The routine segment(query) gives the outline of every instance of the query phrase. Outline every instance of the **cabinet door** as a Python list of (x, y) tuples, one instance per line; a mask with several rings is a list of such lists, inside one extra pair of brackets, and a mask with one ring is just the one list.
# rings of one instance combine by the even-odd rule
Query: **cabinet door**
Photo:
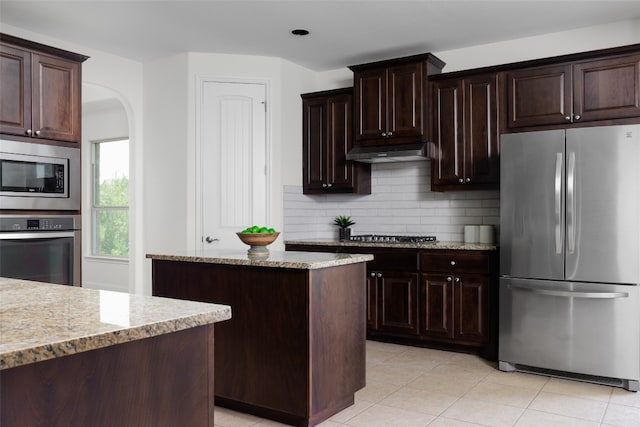
[(27, 136), (27, 130), (31, 128), (31, 56), (30, 52), (5, 45), (0, 43), (0, 95), (0, 133)]
[(74, 62), (41, 54), (32, 54), (32, 122), (34, 134), (39, 138), (50, 139), (72, 142), (80, 142), (81, 97), (80, 90), (80, 63)]
[(424, 106), (423, 83), (424, 79), (422, 63), (409, 64), (390, 67), (387, 72), (387, 126), (386, 130), (388, 137), (387, 143), (406, 143), (408, 137), (422, 136), (424, 132)]
[(373, 69), (356, 72), (354, 76), (354, 90), (357, 108), (355, 112), (355, 140), (357, 144), (375, 143), (385, 139), (382, 135), (386, 130), (387, 105), (386, 82), (386, 69)]
[(330, 97), (327, 101), (327, 158), (326, 162), (328, 183), (331, 189), (339, 191), (354, 190), (354, 163), (346, 161), (346, 154), (352, 147), (352, 96), (346, 94)]
[(571, 121), (572, 109), (571, 64), (562, 64), (535, 68), (518, 70), (507, 73), (507, 91), (508, 97), (507, 106), (508, 110), (507, 125), (510, 128), (568, 123)]
[(454, 277), (454, 339), (470, 343), (480, 343), (484, 342), (487, 332), (487, 309), (488, 297), (487, 293), (488, 289), (488, 280), (486, 276), (478, 275), (462, 275)]
[(367, 330), (374, 331), (378, 329), (378, 283), (375, 272), (367, 272), (366, 283), (367, 297)]
[(454, 324), (453, 309), (454, 305), (453, 284), (453, 276), (444, 274), (423, 274), (422, 277), (420, 293), (421, 301), (421, 335), (429, 337), (450, 339), (454, 337)]
[(418, 275), (413, 273), (391, 272), (383, 272), (379, 273), (378, 279), (380, 292), (379, 296), (380, 300), (380, 321), (379, 330), (384, 331), (405, 333), (406, 334), (418, 334), (417, 299), (417, 289)]
[(640, 54), (625, 57), (574, 64), (573, 70), (574, 110), (574, 121), (578, 122), (594, 120), (617, 119), (632, 117), (640, 117)]
[(464, 170), (464, 154), (463, 115), (463, 88), (460, 80), (441, 81), (434, 84), (434, 135), (436, 147), (436, 157), (432, 162), (432, 185), (439, 185), (458, 184), (462, 182)]
[(464, 82), (464, 132), (465, 148), (464, 152), (465, 178), (465, 184), (499, 184), (499, 138), (497, 97), (498, 83), (496, 74), (467, 78)]
[(322, 186), (326, 179), (325, 172), (326, 174), (326, 139), (325, 135), (326, 127), (325, 123), (326, 117), (326, 102), (324, 98), (311, 98), (307, 99), (303, 99), (303, 193), (309, 193), (322, 191)]

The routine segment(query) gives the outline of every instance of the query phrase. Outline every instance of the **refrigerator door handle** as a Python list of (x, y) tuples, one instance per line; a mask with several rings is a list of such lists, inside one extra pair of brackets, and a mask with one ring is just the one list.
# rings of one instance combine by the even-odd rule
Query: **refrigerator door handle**
[(609, 299), (628, 298), (629, 294), (626, 292), (588, 292), (566, 291), (551, 289), (536, 287), (525, 286), (525, 285), (511, 284), (507, 286), (515, 290), (521, 290), (543, 295), (576, 298), (599, 299)]
[(568, 252), (572, 254), (575, 252), (576, 238), (576, 226), (575, 222), (576, 204), (575, 192), (576, 180), (575, 172), (576, 158), (575, 152), (570, 152), (569, 154), (567, 174), (567, 218), (568, 240)]
[(560, 153), (556, 153), (555, 184), (555, 250), (556, 254), (561, 254), (563, 249), (562, 211), (562, 172), (563, 154), (559, 152)]

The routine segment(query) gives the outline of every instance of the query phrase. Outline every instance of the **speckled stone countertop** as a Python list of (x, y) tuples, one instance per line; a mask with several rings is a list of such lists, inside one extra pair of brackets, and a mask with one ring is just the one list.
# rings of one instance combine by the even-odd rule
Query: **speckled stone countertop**
[(368, 242), (358, 242), (350, 241), (342, 242), (330, 239), (316, 239), (314, 240), (286, 240), (284, 244), (330, 246), (360, 247), (364, 248), (368, 247), (377, 248), (403, 248), (431, 250), (431, 249), (438, 250), (442, 249), (447, 250), (497, 250), (496, 244), (472, 244), (460, 242), (442, 242), (438, 241), (429, 243), (390, 243)]
[(182, 330), (226, 320), (231, 318), (231, 306), (212, 304), (98, 290), (4, 278), (0, 278), (0, 370), (19, 366)]
[(221, 250), (178, 251), (168, 254), (147, 254), (146, 257), (155, 260), (177, 261), (231, 265), (299, 269), (317, 269), (364, 262), (373, 260), (373, 256), (365, 254), (341, 254), (310, 252), (280, 251), (270, 251), (267, 257), (259, 257), (249, 256), (246, 250)]

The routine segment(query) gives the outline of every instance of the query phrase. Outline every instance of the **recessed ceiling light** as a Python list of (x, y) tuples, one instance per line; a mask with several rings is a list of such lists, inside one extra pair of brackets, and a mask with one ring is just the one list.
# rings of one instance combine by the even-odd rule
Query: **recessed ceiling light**
[(305, 36), (309, 34), (309, 31), (305, 29), (295, 29), (290, 32), (294, 35), (301, 36)]

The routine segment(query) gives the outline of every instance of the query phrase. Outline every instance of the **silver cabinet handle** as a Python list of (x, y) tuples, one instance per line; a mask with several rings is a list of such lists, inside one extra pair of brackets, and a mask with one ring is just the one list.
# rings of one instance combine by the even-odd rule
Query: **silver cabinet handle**
[(216, 241), (220, 241), (219, 240), (218, 238), (212, 238), (209, 236), (208, 235), (205, 239), (205, 240), (207, 243), (211, 243)]
[(611, 299), (626, 298), (630, 296), (627, 292), (589, 292), (565, 291), (545, 288), (531, 287), (522, 285), (510, 284), (509, 287), (515, 290), (520, 290), (542, 295), (563, 297), (595, 299)]
[(27, 129), (26, 132), (27, 135), (30, 136), (32, 135), (32, 131), (31, 129)]
[(391, 137), (393, 134), (392, 130), (391, 132), (390, 130), (387, 134), (388, 137)]
[(370, 275), (371, 277), (375, 277), (376, 275), (376, 273), (375, 272), (371, 272)]
[(387, 137), (387, 133), (386, 132), (382, 132), (381, 136), (383, 137)]
[(448, 276), (446, 280), (449, 282), (453, 281), (452, 280), (452, 277)]
[(453, 266), (457, 265), (456, 264), (456, 261), (453, 261), (453, 260), (449, 263)]
[(576, 156), (575, 152), (570, 152), (569, 155), (567, 173), (567, 220), (568, 240), (567, 244), (569, 253), (575, 253), (576, 237), (576, 220), (575, 216), (576, 210), (576, 175), (575, 170), (576, 160)]
[(556, 254), (561, 254), (563, 246), (562, 235), (562, 201), (561, 197), (562, 189), (562, 173), (563, 153), (556, 153), (556, 162), (554, 186), (555, 194), (555, 250)]
[(461, 178), (457, 181), (459, 181), (459, 183), (463, 183), (465, 181)]
[(565, 116), (565, 120), (568, 121), (572, 120), (571, 119), (571, 117), (569, 116)]
[(332, 187), (332, 184), (330, 183), (326, 185), (329, 189), (330, 188)]
[(471, 181), (470, 178), (466, 178), (465, 182), (466, 181), (468, 183)]
[(377, 277), (380, 277), (378, 278), (382, 277), (382, 273), (378, 272), (377, 275)]
[(458, 277), (456, 277), (455, 280), (456, 283), (460, 282), (460, 278)]
[(581, 119), (581, 115), (574, 115), (574, 119), (576, 120), (580, 120)]
[(35, 132), (35, 136), (38, 136), (42, 133), (40, 132), (42, 131), (38, 130), (36, 131)]

